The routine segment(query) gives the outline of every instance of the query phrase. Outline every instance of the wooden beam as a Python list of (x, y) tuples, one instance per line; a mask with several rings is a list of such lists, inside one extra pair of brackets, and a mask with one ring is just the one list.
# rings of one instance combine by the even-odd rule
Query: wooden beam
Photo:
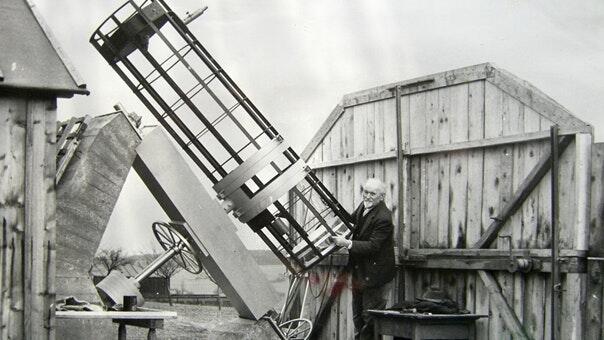
[(484, 63), (457, 69), (438, 73), (389, 84), (360, 91), (345, 95), (342, 101), (343, 107), (350, 107), (364, 104), (376, 101), (393, 98), (394, 94), (392, 90), (398, 86), (402, 96), (436, 89), (459, 84), (485, 79), (492, 75), (493, 68), (489, 63)]
[(363, 155), (356, 157), (345, 158), (317, 163), (308, 165), (313, 169), (318, 169), (348, 165), (357, 164), (367, 162), (384, 160), (389, 159), (395, 159), (397, 156), (397, 150), (385, 152), (384, 153)]
[[(413, 148), (403, 153), (407, 156), (412, 156), (436, 153), (443, 152), (447, 152), (497, 146), (509, 144), (524, 143), (539, 140), (544, 140), (549, 138), (549, 130), (545, 131), (518, 134), (514, 135), (501, 137), (482, 139), (442, 145), (436, 145), (424, 147)], [(574, 135), (578, 133), (584, 133), (586, 130), (570, 129), (565, 130), (561, 130), (560, 135)]]
[[(47, 250), (48, 245), (46, 241), (54, 242), (51, 236), (53, 231), (46, 228), (54, 221), (54, 201), (55, 197), (54, 186), (54, 172), (55, 168), (54, 163), (56, 155), (54, 129), (51, 131), (50, 140), (46, 140), (47, 126), (54, 128), (56, 124), (56, 113), (53, 109), (52, 100), (38, 99), (32, 99), (27, 103), (26, 118), (25, 155), (25, 188), (23, 244), (23, 252), (24, 332), (26, 338), (39, 339), (48, 339), (52, 330), (46, 327), (50, 319), (49, 308), (54, 296), (49, 298), (46, 284), (55, 279), (48, 276), (49, 269), (55, 263), (48, 263)], [(52, 175), (52, 183), (48, 186), (45, 180), (48, 175)], [(46, 124), (49, 119), (52, 124)]]
[[(440, 256), (463, 257), (492, 257), (509, 256), (511, 250), (503, 249), (458, 249), (450, 248), (446, 249), (424, 248), (417, 249), (408, 249), (405, 255), (408, 256)], [(520, 249), (512, 249), (511, 254), (515, 256), (525, 256), (547, 258), (551, 257), (551, 249)], [(565, 257), (587, 257), (587, 251), (584, 251), (572, 249), (560, 249), (560, 256)]]
[[(532, 191), (546, 174), (550, 167), (551, 152), (548, 152), (531, 171), (520, 185), (508, 203), (489, 226), (486, 231), (482, 234), (480, 239), (474, 244), (473, 248), (488, 248), (492, 242), (496, 239), (498, 233), (512, 214), (513, 215), (522, 204)], [(572, 136), (564, 136), (560, 139), (559, 154), (561, 155), (572, 140)]]
[[(466, 257), (444, 256), (432, 256), (428, 257), (416, 256), (411, 256), (400, 260), (401, 266), (406, 269), (432, 269), (455, 270), (474, 270), (509, 271), (510, 259), (508, 255), (500, 255), (500, 256), (482, 257)], [(586, 273), (587, 269), (587, 261), (585, 257), (561, 257), (560, 272), (567, 273)], [(537, 272), (550, 273), (552, 269), (550, 257), (543, 258), (529, 257), (533, 260), (536, 260), (536, 264), (531, 270), (531, 272)], [(528, 256), (523, 258), (529, 258)]]
[[(415, 156), (443, 152), (448, 152), (498, 146), (507, 144), (522, 143), (545, 139), (549, 138), (549, 131), (538, 131), (540, 132), (526, 133), (509, 136), (478, 140), (472, 141), (425, 147), (413, 148), (407, 151), (403, 151), (403, 156)], [(367, 162), (394, 159), (398, 156), (396, 150), (392, 150), (387, 152), (333, 160), (312, 164), (309, 166), (314, 169), (319, 169), (342, 166)], [(584, 131), (574, 130), (561, 131), (560, 135), (574, 135)]]
[(513, 339), (530, 339), (526, 333), (521, 323), (515, 314), (515, 313), (502, 294), (501, 290), (495, 278), (489, 273), (483, 270), (479, 270), (478, 273), (481, 279), (485, 285), (494, 304), (499, 311), (501, 316), (511, 333)]
[(529, 83), (502, 69), (498, 68), (493, 68), (492, 72), (486, 80), (530, 108), (549, 120), (558, 125), (563, 129), (580, 129), (578, 130), (589, 129), (588, 133), (592, 133), (593, 127), (575, 117), (565, 108), (540, 90)]

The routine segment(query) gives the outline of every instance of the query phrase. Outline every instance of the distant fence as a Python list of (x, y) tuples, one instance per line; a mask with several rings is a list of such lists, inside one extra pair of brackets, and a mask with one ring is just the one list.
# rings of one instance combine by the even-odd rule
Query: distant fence
[(186, 304), (203, 305), (221, 306), (226, 307), (231, 307), (232, 305), (230, 301), (227, 297), (223, 296), (218, 297), (214, 294), (173, 294), (170, 296), (166, 295), (149, 297), (145, 299), (152, 301), (163, 302), (168, 303), (171, 297), (172, 303)]

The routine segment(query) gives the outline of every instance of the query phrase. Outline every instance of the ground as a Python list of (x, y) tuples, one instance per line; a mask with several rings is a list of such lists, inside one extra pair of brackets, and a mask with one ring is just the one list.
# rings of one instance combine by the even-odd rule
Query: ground
[[(177, 311), (178, 319), (166, 320), (162, 330), (157, 330), (157, 335), (158, 339), (207, 339), (207, 327), (220, 322), (227, 321), (238, 317), (234, 308), (230, 307), (224, 307), (220, 310), (215, 306), (207, 306), (180, 304), (175, 304), (171, 306), (167, 303), (162, 303), (149, 301), (145, 303), (145, 307), (163, 310)], [(130, 326), (127, 329), (128, 335), (128, 339), (147, 339), (147, 330)]]

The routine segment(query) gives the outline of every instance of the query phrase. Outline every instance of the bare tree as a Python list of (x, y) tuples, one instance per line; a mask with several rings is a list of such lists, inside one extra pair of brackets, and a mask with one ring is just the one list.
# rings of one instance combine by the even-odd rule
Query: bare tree
[(106, 270), (106, 276), (113, 270), (118, 269), (124, 266), (134, 263), (133, 259), (124, 255), (123, 253), (123, 249), (119, 248), (120, 249), (107, 249), (101, 250), (98, 254), (94, 259), (94, 263), (103, 266)]

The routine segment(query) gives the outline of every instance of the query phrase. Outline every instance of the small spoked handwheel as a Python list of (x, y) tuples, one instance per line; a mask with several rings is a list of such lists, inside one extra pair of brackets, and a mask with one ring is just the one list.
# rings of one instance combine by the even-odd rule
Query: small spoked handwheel
[(173, 259), (184, 269), (194, 274), (199, 273), (204, 269), (198, 257), (197, 248), (192, 246), (185, 236), (187, 232), (185, 228), (182, 224), (173, 222), (154, 222), (152, 225), (153, 232), (155, 237), (165, 251), (172, 249), (179, 248)]
[(313, 328), (312, 323), (310, 320), (303, 318), (299, 318), (290, 320), (289, 320), (279, 325), (279, 327), (283, 335), (289, 340), (307, 340), (311, 333)]

